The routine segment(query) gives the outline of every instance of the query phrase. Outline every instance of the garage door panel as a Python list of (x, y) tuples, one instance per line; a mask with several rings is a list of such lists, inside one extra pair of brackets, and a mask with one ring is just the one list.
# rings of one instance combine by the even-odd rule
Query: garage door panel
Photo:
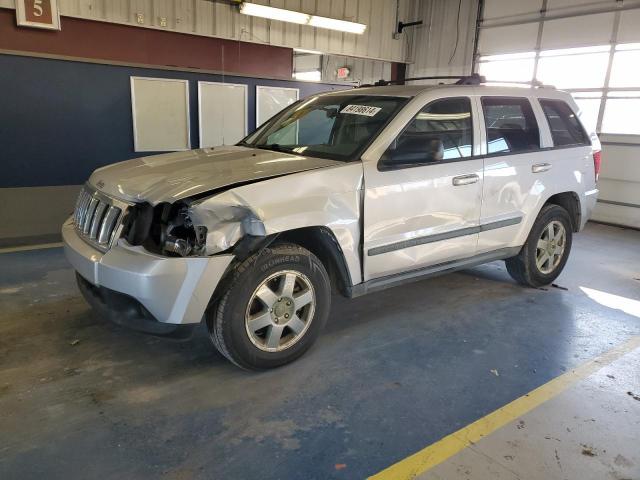
[(483, 18), (486, 20), (502, 18), (519, 15), (539, 12), (542, 7), (542, 2), (538, 0), (536, 1), (519, 2), (511, 0), (487, 0), (484, 5)]
[(615, 13), (603, 13), (605, 14), (588, 15), (545, 21), (542, 39), (542, 49), (568, 48), (586, 46), (604, 45), (608, 44), (611, 40), (614, 18)]
[(640, 9), (635, 10), (622, 11), (618, 34), (618, 43), (633, 43), (640, 42)]
[(531, 23), (529, 24), (511, 26), (484, 28), (481, 33), (479, 43), (479, 52), (483, 55), (499, 54), (530, 51), (534, 50), (536, 45), (538, 30), (538, 23)]
[(640, 145), (636, 146), (603, 145), (601, 178), (622, 180), (636, 183), (635, 187), (637, 192), (640, 201), (640, 186), (637, 185), (640, 183), (640, 162), (638, 162), (638, 156), (640, 152)]

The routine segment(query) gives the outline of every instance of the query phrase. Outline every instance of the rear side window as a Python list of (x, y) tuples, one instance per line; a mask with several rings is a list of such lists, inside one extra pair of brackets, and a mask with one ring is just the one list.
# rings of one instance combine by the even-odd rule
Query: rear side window
[(539, 100), (549, 125), (552, 138), (555, 146), (580, 145), (586, 145), (590, 143), (586, 133), (575, 114), (566, 102), (559, 100), (547, 100), (541, 99)]
[(422, 108), (390, 146), (383, 156), (383, 166), (392, 168), (417, 164), (434, 163), (471, 157), (472, 153), (473, 138), (471, 104), (469, 98), (465, 97), (436, 100)]
[(529, 100), (525, 98), (493, 97), (482, 97), (482, 101), (487, 139), (487, 154), (500, 153), (515, 153), (536, 150), (540, 148), (540, 138), (539, 129)]

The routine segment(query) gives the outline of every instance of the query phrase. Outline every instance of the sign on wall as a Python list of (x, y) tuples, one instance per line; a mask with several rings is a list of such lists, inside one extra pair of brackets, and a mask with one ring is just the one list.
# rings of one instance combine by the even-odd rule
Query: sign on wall
[(16, 0), (16, 13), (18, 26), (24, 26), (56, 30), (60, 30), (60, 21), (57, 0)]
[(346, 67), (341, 67), (337, 69), (336, 73), (336, 77), (339, 79), (346, 79), (348, 78), (350, 73), (350, 69), (349, 68), (345, 66)]

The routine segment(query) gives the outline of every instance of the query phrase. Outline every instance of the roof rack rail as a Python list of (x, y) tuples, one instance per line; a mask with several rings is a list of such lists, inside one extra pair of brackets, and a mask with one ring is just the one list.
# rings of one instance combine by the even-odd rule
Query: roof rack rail
[(545, 84), (538, 80), (526, 81), (501, 80), (495, 80), (489, 79), (482, 83), (512, 84), (519, 85), (530, 85), (534, 87), (541, 88), (550, 88), (555, 89), (556, 87), (552, 85)]
[(367, 84), (361, 85), (361, 87), (378, 86), (384, 86), (396, 84), (400, 84), (411, 81), (424, 80), (456, 80), (455, 85), (478, 85), (486, 81), (485, 77), (477, 74), (473, 74), (471, 75), (462, 75), (440, 76), (427, 76), (406, 78), (403, 80), (379, 80), (373, 84)]
[(467, 76), (457, 76), (453, 75), (449, 76), (427, 76), (406, 78), (403, 80), (379, 80), (372, 84), (366, 84), (360, 85), (360, 88), (364, 87), (379, 86), (386, 86), (396, 84), (404, 84), (405, 82), (421, 80), (457, 80), (452, 84), (457, 85), (479, 85), (487, 83), (517, 84), (528, 85), (539, 88), (555, 88), (554, 86), (544, 84), (538, 80), (534, 80), (529, 82), (521, 81), (497, 80), (488, 80), (483, 76), (475, 73)]

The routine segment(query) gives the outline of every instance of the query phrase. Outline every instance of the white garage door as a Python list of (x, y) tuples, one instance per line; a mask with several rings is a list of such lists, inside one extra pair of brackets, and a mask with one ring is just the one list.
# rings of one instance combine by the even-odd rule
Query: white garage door
[(624, 3), (614, 1), (570, 0), (486, 0), (480, 29), (478, 49), (480, 57), (475, 69), (489, 80), (522, 82), (527, 83), (535, 79), (571, 92), (580, 108), (580, 115), (586, 125), (599, 133), (603, 145), (602, 168), (599, 184), (600, 195), (593, 219), (640, 228), (640, 122), (638, 116), (640, 105), (640, 3)]

